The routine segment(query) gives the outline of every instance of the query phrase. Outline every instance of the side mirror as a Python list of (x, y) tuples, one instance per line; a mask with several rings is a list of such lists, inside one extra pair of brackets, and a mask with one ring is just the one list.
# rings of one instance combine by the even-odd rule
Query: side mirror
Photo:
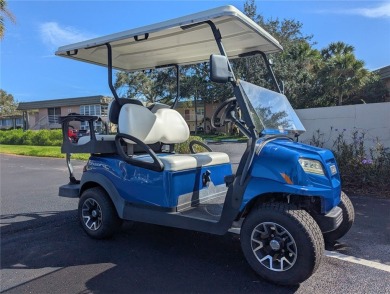
[(210, 57), (210, 80), (217, 83), (226, 83), (231, 80), (233, 76), (229, 69), (227, 56), (219, 55), (212, 54)]

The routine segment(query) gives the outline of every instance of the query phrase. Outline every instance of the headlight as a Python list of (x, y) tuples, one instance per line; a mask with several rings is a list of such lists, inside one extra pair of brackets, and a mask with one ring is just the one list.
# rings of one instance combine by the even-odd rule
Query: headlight
[(315, 174), (324, 175), (324, 171), (321, 162), (314, 160), (301, 158), (298, 160), (301, 166), (306, 173), (310, 173)]

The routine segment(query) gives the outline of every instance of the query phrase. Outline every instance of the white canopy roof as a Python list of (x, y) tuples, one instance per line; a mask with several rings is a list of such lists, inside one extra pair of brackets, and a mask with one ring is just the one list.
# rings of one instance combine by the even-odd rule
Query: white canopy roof
[[(277, 40), (236, 8), (232, 6), (225, 6), (139, 28), (109, 35), (61, 47), (56, 51), (56, 55), (100, 65), (107, 66), (108, 61), (106, 43), (111, 43), (113, 68), (131, 71), (156, 67), (171, 64), (193, 64), (209, 60), (211, 53), (220, 54), (210, 26), (206, 24), (189, 28), (184, 30), (183, 26), (210, 20), (214, 23), (221, 33), (224, 46), (229, 58), (234, 58), (243, 53), (259, 50), (267, 54), (281, 51), (282, 47)], [(142, 41), (148, 33), (148, 39)]]

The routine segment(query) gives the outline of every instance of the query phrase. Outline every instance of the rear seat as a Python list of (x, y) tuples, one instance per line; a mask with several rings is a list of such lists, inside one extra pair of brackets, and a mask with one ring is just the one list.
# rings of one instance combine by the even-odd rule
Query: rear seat
[[(188, 126), (184, 119), (176, 110), (164, 108), (159, 109), (154, 113), (144, 107), (133, 104), (127, 104), (122, 106), (119, 117), (118, 124), (121, 132), (137, 138), (146, 144), (153, 144), (160, 141), (164, 144), (173, 144), (185, 142), (189, 137), (189, 131)], [(228, 154), (220, 152), (205, 152), (194, 154), (157, 154), (164, 166), (164, 170), (173, 171), (178, 171), (197, 168), (207, 166), (225, 164), (230, 162)], [(153, 162), (152, 158), (148, 155), (136, 155), (133, 159), (149, 162)], [(128, 144), (134, 144), (130, 140), (124, 139)]]
[[(201, 152), (203, 153), (191, 154), (158, 154), (159, 159), (161, 160), (164, 165), (164, 170), (169, 171), (179, 171), (198, 168), (217, 165), (230, 163), (229, 157), (226, 153), (218, 152)], [(147, 162), (152, 162), (152, 158), (148, 155), (139, 155), (134, 158), (140, 160)]]
[[(180, 114), (175, 110), (163, 107), (158, 107), (152, 111), (142, 105), (140, 101), (132, 99), (124, 99), (122, 107), (115, 100), (110, 103), (108, 112), (110, 122), (118, 124), (119, 132), (133, 136), (137, 138), (149, 146), (161, 142), (164, 144), (173, 144), (185, 142), (189, 137), (189, 132), (188, 125)], [(161, 153), (157, 155), (163, 164), (166, 171), (179, 171), (230, 163), (229, 157), (226, 153), (218, 152), (203, 152), (195, 154), (173, 154)], [(97, 141), (115, 141), (116, 135), (96, 135)], [(133, 158), (139, 160), (147, 162), (153, 162), (152, 158), (146, 153), (141, 155), (133, 155)], [(92, 138), (89, 135), (79, 138), (78, 145), (86, 144)], [(135, 145), (129, 139), (123, 139), (130, 145)]]

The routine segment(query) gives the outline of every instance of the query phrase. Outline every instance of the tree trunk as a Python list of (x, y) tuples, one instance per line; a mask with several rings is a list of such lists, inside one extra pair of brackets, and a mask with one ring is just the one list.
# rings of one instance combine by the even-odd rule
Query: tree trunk
[(338, 106), (341, 106), (343, 102), (343, 95), (341, 94), (338, 99)]

